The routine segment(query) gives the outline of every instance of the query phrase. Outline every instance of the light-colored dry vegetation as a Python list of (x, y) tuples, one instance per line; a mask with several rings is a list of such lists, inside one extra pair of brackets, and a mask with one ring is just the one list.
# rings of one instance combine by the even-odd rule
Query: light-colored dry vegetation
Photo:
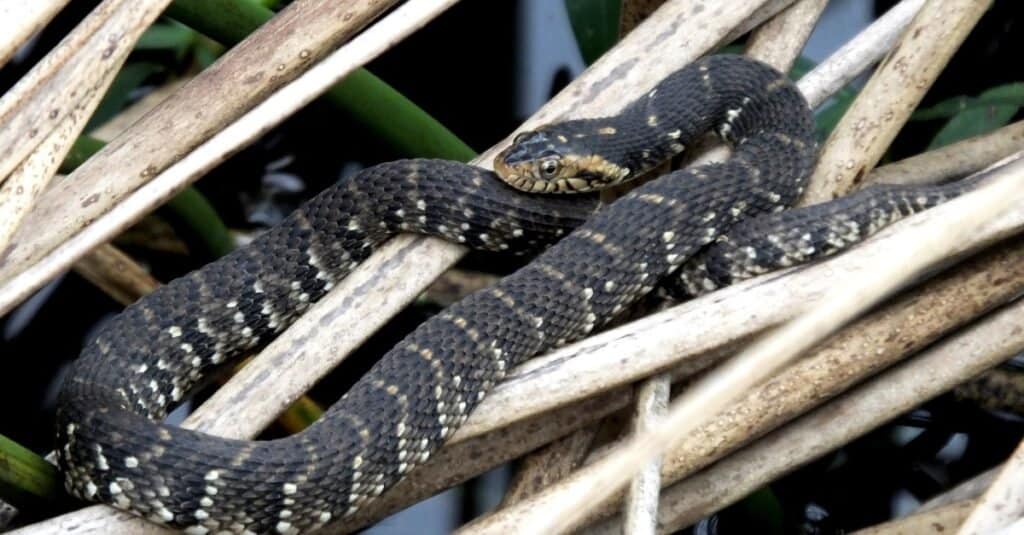
[[(990, 177), (978, 191), (894, 225), (852, 251), (814, 266), (765, 276), (656, 313), (540, 357), (517, 370), (486, 399), (440, 454), (345, 525), (330, 526), (326, 532), (352, 531), (465, 479), (536, 450), (500, 509), (461, 529), (466, 533), (550, 532), (588, 525), (596, 532), (670, 532), (735, 502), (752, 491), (1024, 350), (1019, 294), (1024, 288), (1024, 245), (1008, 238), (1024, 228), (1024, 160), (1019, 160), (1022, 124), (873, 170), (874, 166), (946, 63), (991, 2), (975, 0), (904, 0), (798, 83), (814, 107), (880, 60), (869, 82), (827, 141), (805, 202), (820, 202), (874, 181), (924, 183), (982, 170)], [(297, 1), (130, 126), (117, 128), (109, 145), (69, 176), (50, 184), (59, 163), (137, 38), (169, 0), (107, 0), (0, 102), (0, 314), (7, 313), (43, 284), (73, 265), (96, 284), (127, 303), (156, 285), (140, 267), (107, 244), (120, 232), (329, 87), (450, 7), (458, 0), (411, 0), (374, 23), (394, 0)], [(253, 437), (464, 254), (462, 247), (431, 238), (400, 236), (387, 244), (189, 417), (185, 425), (230, 438)], [(794, 60), (826, 2), (822, 0), (670, 0), (634, 2), (623, 40), (521, 126), (527, 128), (554, 120), (612, 113), (667, 74), (755, 27), (747, 53), (784, 69)], [(864, 533), (898, 533), (919, 520), (974, 534), (1002, 529), (1024, 513), (1005, 502), (1021, 503), (1024, 449), (1004, 464), (988, 491), (951, 495), (944, 506)], [(76, 526), (77, 533), (158, 533), (166, 530), (102, 506), (93, 506), (24, 528), (19, 533), (48, 533)], [(22, 11), (0, 6), (0, 22), (13, 27), (0, 47), (0, 64), (64, 3), (38, 2)], [(598, 421), (622, 410), (634, 413), (633, 435), (592, 451)], [(707, 371), (664, 410), (670, 384)], [(926, 269), (944, 270), (908, 291), (900, 291)], [(474, 160), (485, 168), (506, 139)], [(696, 161), (723, 154), (718, 148)]]

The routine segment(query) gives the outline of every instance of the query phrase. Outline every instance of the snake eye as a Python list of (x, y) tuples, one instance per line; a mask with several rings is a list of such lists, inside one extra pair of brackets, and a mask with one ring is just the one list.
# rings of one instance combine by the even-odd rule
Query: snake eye
[(531, 131), (523, 131), (516, 135), (513, 139), (513, 144), (519, 144), (525, 141), (529, 136), (534, 133)]
[(557, 174), (560, 169), (560, 164), (557, 160), (553, 159), (549, 159), (541, 162), (540, 165), (540, 170), (542, 174), (545, 178), (553, 178)]

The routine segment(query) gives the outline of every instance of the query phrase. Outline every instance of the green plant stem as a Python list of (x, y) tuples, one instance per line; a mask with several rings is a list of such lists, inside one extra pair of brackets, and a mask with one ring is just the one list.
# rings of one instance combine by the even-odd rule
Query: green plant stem
[(0, 498), (19, 509), (36, 507), (43, 503), (48, 503), (60, 500), (63, 494), (57, 468), (32, 451), (5, 437), (0, 434)]
[[(422, 109), (388, 84), (365, 69), (358, 69), (327, 92), (326, 99), (363, 125), (382, 141), (404, 156), (440, 158), (467, 162), (476, 155), (475, 151)], [(236, 44), (274, 15), (273, 11), (249, 0), (177, 0), (168, 7), (167, 15), (226, 46)]]

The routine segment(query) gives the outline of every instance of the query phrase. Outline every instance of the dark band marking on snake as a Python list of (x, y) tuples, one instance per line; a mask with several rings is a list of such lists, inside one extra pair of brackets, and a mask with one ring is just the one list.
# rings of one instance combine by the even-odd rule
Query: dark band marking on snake
[[(128, 308), (102, 328), (75, 363), (60, 396), (57, 416), (58, 459), (67, 487), (76, 496), (123, 509), (191, 533), (285, 533), (287, 535), (345, 518), (395, 484), (413, 468), (424, 463), (453, 433), (485, 395), (517, 364), (553, 347), (585, 336), (633, 304), (711, 243), (687, 269), (681, 286), (703, 288), (758, 272), (766, 266), (800, 262), (867, 236), (874, 222), (890, 219), (891, 201), (902, 207), (909, 194), (895, 190), (871, 198), (886, 217), (875, 219), (876, 210), (849, 210), (849, 200), (838, 199), (827, 218), (762, 219), (789, 205), (801, 194), (816, 155), (811, 116), (801, 94), (777, 71), (741, 56), (711, 56), (673, 74), (614, 117), (568, 121), (525, 134), (496, 163), (496, 168), (512, 185), (530, 191), (590, 190), (632, 178), (714, 129), (735, 148), (727, 162), (672, 173), (643, 185), (591, 216), (594, 203), (578, 196), (526, 196), (501, 182), (495, 174), (463, 164), (418, 159), (376, 165), (320, 194), (238, 252), (172, 282)], [(472, 294), (418, 328), (381, 359), (318, 422), (299, 434), (270, 441), (228, 440), (158, 422), (199, 384), (249, 349), (261, 347), (397, 232), (423, 232), (474, 248), (534, 253), (539, 257), (492, 288)], [(755, 264), (740, 241), (722, 238), (740, 220), (750, 220)], [(832, 223), (854, 221), (857, 231)], [(791, 226), (765, 230), (763, 223)]]

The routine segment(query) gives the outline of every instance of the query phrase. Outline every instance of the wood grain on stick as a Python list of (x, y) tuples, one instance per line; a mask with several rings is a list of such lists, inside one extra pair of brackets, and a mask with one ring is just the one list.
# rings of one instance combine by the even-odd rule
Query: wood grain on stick
[(71, 174), (68, 179), (45, 192), (26, 220), (23, 230), (15, 235), (9, 249), (0, 253), (0, 283), (9, 283), (12, 277), (26, 270), (176, 161), (264, 99), (272, 92), (305, 71), (315, 61), (336, 48), (393, 4), (395, 0), (341, 0), (334, 2), (299, 0), (294, 2), (223, 56), (154, 110), (115, 139)]
[(13, 1), (0, 4), (0, 49), (0, 67), (4, 66), (7, 62), (26, 41), (42, 28), (67, 4), (69, 0), (34, 0), (32, 1)]
[(800, 204), (813, 204), (842, 196), (858, 186), (879, 160), (928, 89), (989, 5), (992, 0), (929, 0), (919, 11), (895, 48), (885, 59), (848, 109), (822, 148), (817, 167)]

